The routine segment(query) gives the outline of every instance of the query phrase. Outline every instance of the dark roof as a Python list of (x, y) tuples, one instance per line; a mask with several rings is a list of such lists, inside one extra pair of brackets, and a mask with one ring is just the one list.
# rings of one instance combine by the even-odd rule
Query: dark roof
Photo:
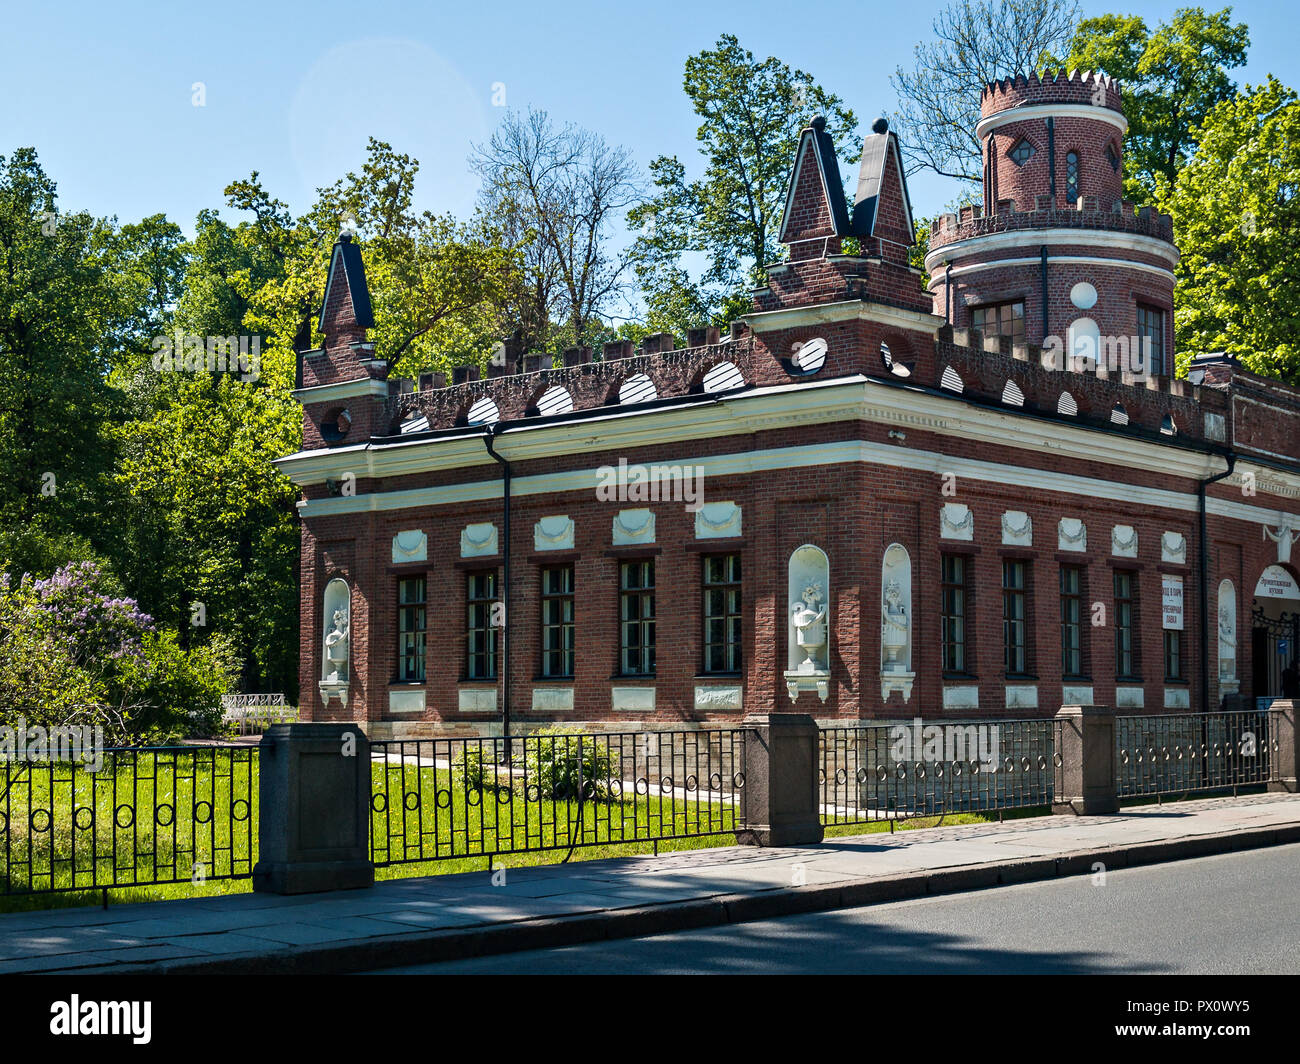
[(857, 191), (853, 210), (851, 235), (865, 237), (873, 235), (877, 217), (879, 197), (883, 188), (885, 169), (891, 154), (891, 144), (909, 225), (914, 234), (915, 229), (905, 177), (902, 171), (901, 156), (896, 134), (889, 130), (886, 121), (878, 120), (864, 140)]
[(373, 312), (360, 249), (350, 236), (344, 235), (339, 238), (334, 245), (318, 327), (324, 332), (324, 316), (337, 267), (342, 264), (350, 294), (356, 322), (359, 327), (370, 328), (374, 326)]

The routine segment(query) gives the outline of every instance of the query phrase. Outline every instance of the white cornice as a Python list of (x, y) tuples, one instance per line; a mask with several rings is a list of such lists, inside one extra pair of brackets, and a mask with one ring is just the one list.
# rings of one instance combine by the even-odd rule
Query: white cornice
[(387, 397), (389, 390), (387, 381), (366, 377), (346, 381), (300, 389), (296, 389), (290, 394), (304, 404), (365, 396)]
[[(1097, 256), (1054, 256), (1049, 253), (1048, 264), (1102, 265), (1109, 267), (1117, 267), (1153, 273), (1173, 283), (1177, 277), (1172, 270), (1135, 261)], [(1037, 267), (1041, 261), (1039, 256), (996, 260), (968, 264), (952, 268), (951, 275), (955, 277), (970, 273), (1010, 266), (1030, 265)], [(932, 285), (942, 280), (947, 272), (937, 263), (929, 280)]]
[(929, 252), (925, 259), (925, 270), (931, 273), (938, 264), (972, 254), (1042, 245), (1073, 245), (1147, 254), (1163, 259), (1172, 267), (1178, 263), (1179, 250), (1169, 242), (1142, 234), (1117, 232), (1100, 229), (1051, 227), (1009, 230), (972, 237), (950, 243)]
[(923, 330), (933, 335), (944, 323), (944, 319), (929, 313), (909, 310), (861, 300), (850, 300), (833, 303), (752, 313), (742, 317), (756, 334), (782, 329), (834, 323), (855, 320), (867, 320), (904, 329)]
[[(857, 420), (910, 427), (967, 442), (974, 440), (1050, 456), (1049, 469), (963, 459), (951, 453), (889, 444), (848, 442), (699, 457), (687, 451), (671, 461), (701, 465), (712, 476), (852, 461), (935, 471), (951, 471), (980, 480), (1179, 509), (1195, 509), (1194, 493), (1131, 486), (1123, 481), (1073, 476), (1058, 471), (1062, 461), (1081, 458), (1126, 470), (1136, 470), (1195, 481), (1221, 472), (1226, 464), (1216, 456), (1114, 433), (973, 406), (956, 399), (855, 377), (762, 389), (714, 402), (607, 415), (576, 422), (514, 426), (494, 436), (497, 452), (512, 461), (620, 451), (760, 432), (797, 425)], [(357, 479), (405, 476), (493, 465), (480, 434), (364, 445), (304, 452), (276, 462), (298, 485), (314, 485), (352, 473)], [(496, 477), (481, 482), (321, 500), (300, 504), (304, 515), (388, 509), (490, 498), (500, 490)], [(595, 489), (595, 469), (515, 478), (520, 494)], [(1300, 474), (1261, 469), (1257, 475), (1258, 490), (1300, 498)], [(1210, 512), (1277, 524), (1279, 512), (1211, 498)]]
[(980, 120), (976, 127), (976, 138), (982, 141), (987, 134), (1003, 126), (1028, 119), (1052, 117), (1076, 117), (1099, 121), (1112, 125), (1122, 134), (1128, 129), (1128, 122), (1124, 116), (1111, 108), (1077, 103), (1043, 104), (1027, 104), (1001, 111)]

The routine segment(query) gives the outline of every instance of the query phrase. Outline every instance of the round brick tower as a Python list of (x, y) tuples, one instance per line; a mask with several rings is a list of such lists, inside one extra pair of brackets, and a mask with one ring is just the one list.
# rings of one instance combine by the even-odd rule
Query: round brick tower
[(1169, 374), (1173, 363), (1173, 269), (1179, 256), (1172, 238), (1172, 219), (1146, 206), (1138, 210), (1122, 197), (1124, 119), (1118, 82), (1101, 74), (1073, 72), (1009, 78), (984, 87), (977, 133), (982, 149), (984, 202), (934, 220), (926, 262), (935, 313), (957, 327), (1011, 336), (1014, 342), (1060, 347), (1064, 353), (1137, 373)]

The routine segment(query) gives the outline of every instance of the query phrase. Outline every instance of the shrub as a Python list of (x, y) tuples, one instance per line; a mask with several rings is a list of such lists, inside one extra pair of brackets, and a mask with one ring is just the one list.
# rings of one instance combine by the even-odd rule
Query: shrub
[(594, 736), (578, 736), (558, 728), (545, 728), (529, 735), (525, 741), (525, 757), (529, 783), (538, 786), (541, 798), (576, 799), (579, 795), (579, 778), (588, 800), (609, 801), (612, 795), (613, 766), (607, 745), (600, 744)]

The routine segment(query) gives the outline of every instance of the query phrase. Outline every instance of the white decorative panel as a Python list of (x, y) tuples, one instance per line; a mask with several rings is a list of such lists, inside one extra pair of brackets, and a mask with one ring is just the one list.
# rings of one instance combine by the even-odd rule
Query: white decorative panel
[(1094, 704), (1094, 690), (1092, 686), (1064, 686), (1062, 696), (1062, 705), (1090, 706)]
[(571, 550), (574, 546), (574, 521), (566, 515), (555, 515), (541, 518), (534, 526), (534, 546), (536, 551), (561, 550)]
[(944, 686), (943, 691), (943, 709), (966, 710), (979, 709), (979, 690), (978, 685), (962, 685), (960, 686)]
[(1162, 534), (1161, 541), (1161, 560), (1181, 564), (1186, 563), (1186, 539), (1181, 533), (1167, 531)]
[(461, 557), (491, 556), (499, 553), (497, 528), (492, 522), (467, 525), (461, 535)]
[(1006, 690), (1006, 708), (1010, 709), (1031, 708), (1038, 708), (1038, 689), (1036, 685), (1007, 685)]
[(613, 687), (611, 691), (611, 709), (615, 712), (646, 712), (655, 710), (655, 687)]
[(737, 711), (743, 709), (743, 693), (741, 685), (731, 686), (696, 686), (694, 690), (694, 709), (699, 710), (712, 710)]
[(1116, 687), (1116, 709), (1139, 709), (1144, 708), (1144, 687), (1124, 687)]
[(425, 708), (425, 692), (421, 690), (394, 690), (389, 692), (389, 711), (393, 713), (416, 713), (423, 712)]
[(1188, 709), (1190, 705), (1190, 694), (1189, 689), (1184, 687), (1172, 688), (1166, 687), (1164, 691), (1164, 709)]
[(1112, 555), (1117, 557), (1136, 558), (1138, 554), (1138, 536), (1136, 531), (1132, 526), (1124, 525), (1115, 525), (1112, 530)]
[(574, 692), (572, 687), (537, 687), (532, 690), (532, 711), (537, 712), (572, 712), (574, 703)]
[(742, 534), (741, 507), (730, 500), (705, 504), (695, 513), (695, 535), (697, 539), (738, 537)]
[(418, 562), (427, 560), (427, 535), (422, 531), (417, 529), (400, 531), (392, 538), (392, 563)]
[(458, 709), (463, 712), (495, 712), (497, 707), (497, 693), (495, 688), (458, 688)]
[(941, 538), (969, 541), (973, 539), (973, 528), (974, 520), (972, 512), (967, 505), (956, 503), (947, 503), (941, 508), (940, 519), (940, 532)]
[(1207, 439), (1219, 442), (1224, 442), (1226, 438), (1224, 415), (1212, 412), (1204, 412), (1204, 425), (1205, 435)]
[(1074, 551), (1083, 552), (1087, 550), (1087, 534), (1086, 525), (1080, 520), (1076, 518), (1062, 518), (1058, 526), (1058, 549), (1065, 551)]
[(1003, 513), (1001, 518), (1002, 540), (1003, 545), (1015, 545), (1028, 546), (1032, 545), (1032, 520), (1027, 513), (1020, 511), (1008, 511)]
[(648, 509), (621, 510), (613, 519), (612, 532), (612, 542), (616, 545), (655, 543), (655, 514)]

